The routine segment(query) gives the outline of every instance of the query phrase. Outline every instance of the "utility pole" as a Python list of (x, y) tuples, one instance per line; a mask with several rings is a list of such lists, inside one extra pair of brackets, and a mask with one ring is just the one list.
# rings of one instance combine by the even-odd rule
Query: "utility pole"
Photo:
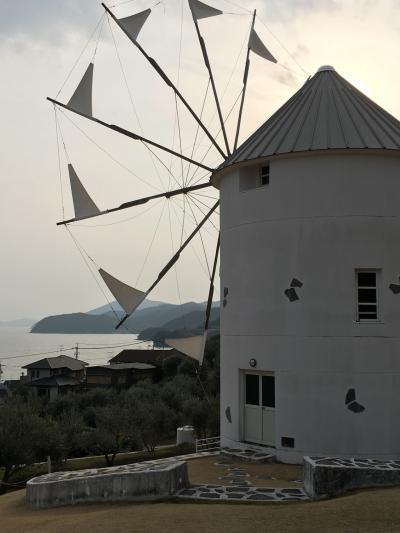
[(75, 359), (78, 359), (79, 353), (79, 348), (78, 343), (76, 343), (75, 352)]

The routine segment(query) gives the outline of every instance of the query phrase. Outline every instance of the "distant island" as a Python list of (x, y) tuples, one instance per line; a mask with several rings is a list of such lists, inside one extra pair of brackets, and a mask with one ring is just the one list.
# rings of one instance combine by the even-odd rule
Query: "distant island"
[[(131, 333), (138, 334), (141, 340), (154, 340), (161, 341), (168, 336), (179, 337), (200, 333), (203, 326), (206, 303), (189, 302), (179, 305), (148, 301), (137, 310), (125, 323), (126, 328), (114, 329), (119, 319), (124, 313), (117, 303), (113, 304), (114, 314), (108, 305), (86, 312), (49, 316), (42, 319), (32, 326), (31, 333), (86, 334), (96, 334)], [(210, 322), (210, 327), (217, 332), (219, 331), (219, 304), (214, 302)]]

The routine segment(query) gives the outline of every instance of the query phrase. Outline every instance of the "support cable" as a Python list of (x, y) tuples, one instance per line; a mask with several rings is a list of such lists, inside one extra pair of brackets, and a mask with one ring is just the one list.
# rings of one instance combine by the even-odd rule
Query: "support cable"
[(77, 124), (73, 119), (67, 115), (63, 109), (58, 109), (68, 121), (77, 129), (93, 144), (101, 151), (106, 155), (121, 168), (129, 173), (137, 179), (148, 186), (156, 190), (160, 191), (160, 189), (149, 182), (145, 180), (139, 176), (126, 166), (118, 160), (109, 152), (100, 145), (93, 139), (79, 126)]
[[(203, 237), (200, 229), (199, 231), (199, 235), (201, 242), (202, 247), (209, 276), (210, 277), (211, 277), (211, 273), (208, 261), (207, 254), (205, 248)], [(189, 200), (188, 204), (192, 213), (194, 220), (195, 218), (196, 224), (198, 224), (198, 222), (195, 215), (192, 207), (190, 202)]]
[[(137, 206), (142, 205), (152, 200), (162, 198), (170, 198), (174, 196), (180, 195), (184, 195), (192, 191), (199, 190), (210, 187), (213, 185), (209, 182), (201, 184), (193, 186), (180, 189), (171, 190), (167, 192), (145, 197), (127, 202), (119, 206), (101, 211), (94, 214), (80, 217), (76, 217), (66, 220), (57, 223), (57, 225), (64, 225), (72, 223), (77, 221), (86, 220), (94, 218), (133, 207)], [(110, 224), (104, 224), (107, 225), (112, 225)]]
[[(202, 262), (196, 249), (193, 243), (192, 244), (191, 242), (190, 247), (194, 254), (199, 264), (199, 265), (205, 276), (208, 280), (208, 274), (206, 269)], [(178, 223), (182, 226), (182, 225), (178, 216), (176, 212), (175, 205), (172, 201), (171, 203), (172, 209), (175, 217)], [(188, 233), (184, 232), (183, 231), (183, 236), (186, 237)], [(179, 207), (182, 209), (180, 206)]]
[[(195, 205), (196, 205), (197, 209), (199, 209), (200, 213), (204, 215), (204, 211), (199, 206), (197, 202), (199, 202), (203, 204), (208, 210), (209, 208), (209, 206), (197, 199), (193, 198), (191, 198)], [(217, 232), (221, 231), (217, 227), (212, 221), (213, 220), (209, 219), (209, 222)], [(219, 216), (219, 212), (217, 211), (215, 211), (215, 213), (218, 217)]]
[[(234, 109), (235, 108), (240, 97), (242, 93), (243, 89), (239, 92), (239, 93), (231, 107), (225, 119), (225, 123), (227, 122)], [(198, 171), (198, 168), (196, 168), (193, 173), (188, 183), (189, 186), (192, 182)], [(201, 162), (203, 162), (210, 151), (211, 150), (211, 146), (209, 146), (207, 150), (203, 156), (201, 160)], [(202, 178), (201, 176), (199, 179), (194, 182), (194, 184), (198, 183)]]
[(54, 106), (55, 125), (57, 144), (57, 151), (58, 163), (59, 177), (60, 189), (61, 205), (62, 217), (65, 218), (64, 196), (63, 189), (62, 177), (61, 162), (60, 152), (59, 131), (59, 125), (56, 106)]
[(136, 287), (140, 280), (152, 249), (155, 239), (157, 235), (158, 231), (164, 212), (166, 204), (166, 201), (164, 201), (162, 209), (154, 230), (152, 238), (150, 244), (148, 248), (142, 265), (135, 283)]
[(107, 227), (115, 225), (118, 225), (135, 219), (140, 217), (148, 212), (152, 210), (162, 202), (162, 198), (156, 202), (149, 207), (137, 214), (131, 217), (125, 219), (110, 223), (102, 224), (94, 224), (96, 225), (88, 224), (74, 224), (74, 228), (79, 227), (90, 228)]
[(154, 59), (150, 57), (140, 44), (138, 43), (120, 23), (116, 16), (112, 12), (104, 3), (101, 4), (104, 8), (111, 16), (116, 23), (130, 40), (148, 61), (154, 69), (164, 81), (175, 93), (204, 131), (220, 154), (225, 160), (226, 154), (222, 150), (205, 125), (201, 121), (195, 112), (181, 93)]
[[(171, 259), (166, 265), (159, 273), (157, 278), (146, 292), (146, 296), (152, 291), (165, 276), (176, 262), (177, 262), (181, 254), (185, 248), (189, 245), (191, 241), (204, 225), (219, 205), (219, 201), (218, 200), (195, 229), (189, 236)], [(116, 329), (118, 329), (127, 319), (133, 313), (129, 313), (124, 316), (124, 318), (117, 324)]]
[(136, 140), (143, 142), (176, 156), (203, 168), (211, 173), (213, 169), (207, 166), (197, 162), (164, 146), (160, 144), (121, 127), (113, 124), (109, 124), (102, 120), (91, 116), (87, 114), (72, 108), (52, 98), (48, 97), (47, 96), (47, 100), (65, 109), (83, 117), (89, 120), (121, 134), (130, 138)]
[[(234, 147), (234, 151), (236, 150), (238, 143), (239, 136), (241, 124), (243, 110), (246, 92), (250, 65), (250, 50), (251, 52), (250, 44), (250, 40), (249, 40), (247, 53), (243, 81), (243, 88), (241, 101), (240, 105), (238, 118), (235, 138)], [(254, 28), (256, 16), (256, 10), (254, 10), (250, 32), (250, 36)]]
[[(182, 306), (182, 300), (180, 287), (178, 278), (177, 265), (175, 264), (174, 266), (176, 286), (177, 290), (179, 304), (180, 308), (181, 316), (185, 332), (187, 330), (186, 321)], [(172, 229), (171, 214), (170, 204), (168, 201), (169, 228), (170, 230), (170, 236), (171, 248), (172, 256), (175, 252)], [(183, 224), (182, 226), (182, 231), (183, 229)]]
[[(202, 119), (206, 101), (210, 85), (210, 78), (209, 78), (202, 104), (200, 116), (200, 119)], [(196, 132), (195, 135), (192, 148), (190, 157), (193, 159), (196, 146), (196, 144), (199, 132), (199, 125), (197, 124)], [(185, 182), (186, 183), (188, 182), (191, 165), (189, 164), (187, 167)]]
[[(120, 67), (126, 89), (128, 94), (132, 109), (138, 124), (140, 130), (143, 136), (144, 132), (143, 127), (136, 108), (134, 101), (133, 96), (128, 83), (127, 78), (123, 64), (117, 45), (114, 33), (111, 26), (110, 19), (107, 12), (107, 20), (116, 53)], [(148, 149), (150, 154), (150, 158), (157, 176), (162, 188), (164, 186), (157, 168), (154, 161), (152, 152), (147, 145), (143, 145)]]
[[(87, 252), (77, 239), (73, 234), (68, 226), (65, 227), (72, 239), (77, 249), (89, 271), (95, 282), (100, 291), (105, 299), (116, 319), (118, 321), (120, 320), (120, 316), (114, 308), (97, 277), (90, 266), (89, 260), (93, 264), (98, 272), (99, 266), (94, 260)], [(129, 333), (133, 335), (137, 335), (128, 329), (129, 328), (124, 324), (124, 329)]]
[[(68, 81), (74, 70), (79, 62), (79, 61), (87, 48), (89, 44), (93, 39), (95, 34), (99, 27), (104, 21), (104, 14), (105, 16), (104, 12), (100, 17), (94, 29), (78, 57), (74, 63), (66, 78), (62, 84), (59, 90), (56, 95), (56, 99), (58, 97)], [(97, 50), (97, 46), (96, 44), (96, 48)]]
[(190, 10), (191, 8), (192, 17), (195, 27), (199, 42), (203, 57), (204, 63), (207, 69), (211, 83), (213, 93), (218, 115), (223, 136), (225, 144), (226, 151), (228, 156), (232, 155), (231, 154), (228, 139), (224, 123), (219, 99), (211, 66), (209, 59), (207, 50), (206, 45), (204, 39), (201, 34), (197, 18), (193, 11), (192, 6), (189, 1)]

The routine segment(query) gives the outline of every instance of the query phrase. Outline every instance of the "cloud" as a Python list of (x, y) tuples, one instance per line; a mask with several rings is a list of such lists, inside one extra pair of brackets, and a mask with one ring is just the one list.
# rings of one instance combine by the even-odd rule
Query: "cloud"
[(18, 1), (5, 3), (2, 7), (2, 15), (0, 19), (0, 45), (10, 45), (17, 51), (27, 46), (35, 46), (46, 43), (56, 46), (60, 46), (71, 32), (76, 33), (83, 31), (87, 33), (87, 29), (97, 17), (101, 15), (102, 9), (97, 1), (89, 0), (35, 0), (35, 2), (24, 2)]
[[(329, 12), (340, 9), (342, 7), (341, 0), (270, 0), (268, 9), (266, 7), (264, 1), (258, 3), (258, 11), (266, 22), (287, 21), (303, 14), (322, 12)], [(247, 5), (251, 6), (251, 1), (249, 1)]]
[(299, 88), (299, 81), (294, 72), (286, 66), (280, 63), (280, 68), (276, 70), (272, 76), (280, 83), (290, 88)]

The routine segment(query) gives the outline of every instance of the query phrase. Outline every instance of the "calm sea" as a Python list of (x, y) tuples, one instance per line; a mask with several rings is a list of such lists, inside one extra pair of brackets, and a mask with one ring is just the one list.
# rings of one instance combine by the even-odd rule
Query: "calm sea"
[[(149, 343), (142, 343), (138, 344), (137, 335), (129, 334), (30, 334), (29, 328), (19, 327), (0, 327), (0, 361), (3, 371), (2, 380), (11, 379), (18, 379), (22, 371), (21, 367), (34, 361), (47, 357), (51, 357), (63, 354), (74, 357), (76, 344), (78, 344), (79, 358), (91, 365), (107, 363), (109, 359), (125, 348), (146, 348), (151, 347)], [(130, 342), (133, 346), (127, 346)], [(47, 352), (55, 352), (53, 353), (43, 354)]]

